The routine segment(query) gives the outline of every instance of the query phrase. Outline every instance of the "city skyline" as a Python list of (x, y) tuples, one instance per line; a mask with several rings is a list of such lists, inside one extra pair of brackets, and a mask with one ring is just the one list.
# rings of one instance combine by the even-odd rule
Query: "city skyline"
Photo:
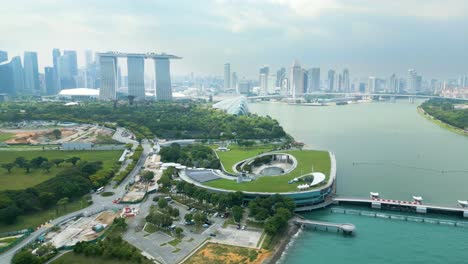
[[(238, 77), (255, 78), (258, 67), (266, 63), (274, 69), (290, 65), (292, 59), (299, 59), (303, 64), (324, 69), (351, 69), (356, 76), (386, 76), (394, 73), (405, 76), (407, 69), (415, 68), (423, 75), (438, 78), (448, 78), (466, 74), (468, 57), (464, 49), (468, 43), (468, 36), (460, 33), (459, 29), (468, 26), (468, 3), (461, 1), (407, 1), (403, 4), (386, 1), (348, 1), (328, 0), (311, 2), (294, 0), (270, 0), (233, 2), (227, 1), (207, 1), (193, 7), (189, 1), (139, 1), (136, 9), (134, 2), (126, 1), (111, 5), (109, 1), (91, 1), (77, 4), (70, 1), (23, 1), (4, 4), (0, 7), (6, 22), (0, 26), (0, 33), (5, 36), (1, 49), (9, 51), (11, 57), (22, 54), (25, 50), (38, 52), (39, 67), (42, 73), (45, 66), (53, 66), (50, 52), (53, 48), (78, 51), (78, 66), (85, 65), (84, 50), (89, 49), (99, 52), (118, 50), (130, 52), (145, 50), (158, 52), (168, 50), (185, 58), (183, 62), (174, 65), (173, 70), (176, 75), (183, 75), (192, 72), (203, 75), (223, 75), (218, 66), (225, 60), (238, 67)], [(106, 10), (113, 13), (110, 17), (99, 15)]]

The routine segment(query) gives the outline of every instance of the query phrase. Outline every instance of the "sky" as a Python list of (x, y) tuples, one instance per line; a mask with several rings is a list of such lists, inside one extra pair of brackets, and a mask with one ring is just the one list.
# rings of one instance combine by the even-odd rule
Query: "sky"
[(231, 71), (236, 71), (240, 77), (257, 78), (259, 66), (269, 65), (273, 71), (280, 67), (291, 67), (294, 59), (298, 59), (304, 68), (321, 67), (323, 77), (330, 68), (340, 71), (344, 68), (349, 68), (352, 78), (370, 76), (387, 77), (394, 73), (404, 77), (408, 68), (413, 68), (427, 78), (450, 78), (468, 74), (468, 0), (460, 0), (163, 0), (4, 0), (0, 5), (0, 50), (7, 50), (10, 56), (23, 54), (25, 50), (38, 52), (40, 68), (52, 64), (52, 48), (71, 49), (79, 51), (79, 64), (84, 64), (84, 50), (134, 52), (164, 52), (182, 56), (182, 60), (173, 61), (171, 65), (173, 74), (217, 75), (222, 76), (224, 63), (231, 62)]

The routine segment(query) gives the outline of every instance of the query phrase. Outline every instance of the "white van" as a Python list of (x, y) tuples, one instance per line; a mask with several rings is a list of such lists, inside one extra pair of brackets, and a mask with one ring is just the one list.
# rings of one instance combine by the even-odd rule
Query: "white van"
[(104, 191), (104, 187), (101, 187), (97, 189), (96, 192), (98, 194), (102, 193)]

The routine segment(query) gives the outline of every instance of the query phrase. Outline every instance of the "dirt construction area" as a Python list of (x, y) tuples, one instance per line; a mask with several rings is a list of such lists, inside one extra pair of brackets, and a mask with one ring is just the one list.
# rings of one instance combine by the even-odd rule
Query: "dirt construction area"
[(102, 234), (103, 230), (94, 230), (93, 228), (99, 225), (101, 225), (105, 228), (111, 224), (118, 214), (110, 211), (105, 211), (96, 215), (88, 217), (81, 217), (75, 220), (71, 220), (60, 226), (58, 230), (47, 233), (45, 237), (46, 242), (50, 242), (57, 248), (64, 246), (72, 246), (81, 241), (87, 241), (94, 240)]
[(216, 238), (213, 239), (213, 241), (225, 244), (240, 246), (254, 248), (256, 248), (262, 234), (262, 230), (255, 228), (249, 228), (245, 230), (239, 229), (232, 225), (228, 225), (227, 227), (218, 229)]
[(259, 250), (242, 247), (219, 244), (211, 243), (207, 243), (193, 255), (183, 263), (186, 264), (199, 264), (197, 263), (212, 264), (222, 263), (231, 264), (229, 263), (259, 264), (263, 262), (270, 254), (270, 252), (265, 250)]

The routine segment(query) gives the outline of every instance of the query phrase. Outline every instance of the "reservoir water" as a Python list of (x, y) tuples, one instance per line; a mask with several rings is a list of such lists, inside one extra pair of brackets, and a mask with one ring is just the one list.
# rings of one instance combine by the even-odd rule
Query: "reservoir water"
[[(269, 115), (278, 120), (285, 130), (297, 140), (306, 143), (309, 148), (332, 150), (337, 157), (337, 195), (359, 197), (368, 197), (369, 192), (379, 192), (383, 198), (410, 200), (413, 195), (422, 196), (425, 203), (430, 203), (455, 206), (458, 200), (468, 200), (468, 137), (459, 135), (439, 127), (427, 120), (418, 113), (416, 108), (419, 103), (411, 104), (404, 100), (393, 103), (372, 103), (322, 107), (301, 106), (270, 102), (249, 104), (250, 111), (262, 115)], [(357, 231), (355, 237), (344, 237), (335, 233), (310, 231), (306, 230), (299, 235), (283, 259), (282, 263), (377, 263), (468, 263), (468, 229), (430, 224), (418, 223), (331, 213), (329, 209), (304, 214), (306, 218), (336, 222), (349, 222), (356, 225)]]

